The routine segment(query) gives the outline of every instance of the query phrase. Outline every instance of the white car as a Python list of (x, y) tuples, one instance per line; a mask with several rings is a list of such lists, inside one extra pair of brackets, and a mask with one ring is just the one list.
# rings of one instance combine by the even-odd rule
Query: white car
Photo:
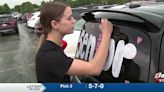
[(67, 46), (64, 50), (64, 52), (65, 52), (67, 56), (74, 58), (75, 57), (76, 49), (78, 44), (78, 40), (81, 32), (82, 27), (81, 24), (82, 26), (85, 22), (86, 21), (82, 19), (78, 21), (75, 23), (74, 30), (75, 31), (71, 34), (65, 35), (63, 39), (63, 40), (67, 42)]
[(27, 21), (27, 26), (31, 28), (34, 28), (36, 23), (38, 22), (39, 18), (40, 12), (34, 12), (36, 13), (32, 13), (32, 17)]

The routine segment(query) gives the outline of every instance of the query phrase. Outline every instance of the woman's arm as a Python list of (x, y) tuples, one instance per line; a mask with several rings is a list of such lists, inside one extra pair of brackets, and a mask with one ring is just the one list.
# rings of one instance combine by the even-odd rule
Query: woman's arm
[(106, 19), (101, 19), (101, 24), (100, 28), (102, 33), (102, 37), (99, 48), (98, 49), (95, 54), (94, 58), (89, 62), (83, 61), (85, 60), (74, 59), (72, 63), (70, 68), (69, 69), (67, 73), (68, 74), (73, 75), (71, 74), (84, 75), (99, 75), (101, 72), (105, 62), (107, 58), (108, 53), (109, 45), (110, 40), (113, 28), (112, 23), (110, 22)]

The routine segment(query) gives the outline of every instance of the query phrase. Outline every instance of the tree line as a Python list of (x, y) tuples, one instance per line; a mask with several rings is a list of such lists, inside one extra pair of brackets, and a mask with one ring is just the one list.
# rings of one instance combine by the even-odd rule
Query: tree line
[[(0, 5), (0, 14), (7, 14), (13, 12), (18, 12), (23, 14), (27, 12), (32, 12), (40, 10), (40, 9), (45, 2), (43, 0), (40, 6), (35, 4), (33, 4), (30, 2), (25, 2), (20, 5), (16, 5), (14, 8), (10, 9), (11, 8), (7, 5), (9, 4)], [(130, 0), (52, 0), (50, 1), (55, 2), (60, 1), (68, 3), (71, 7), (75, 7), (85, 5), (91, 4), (89, 5), (96, 4), (121, 4), (125, 3), (129, 1), (132, 1)]]
[(41, 6), (46, 2), (43, 1), (40, 6), (35, 4), (33, 4), (30, 2), (25, 2), (20, 5), (16, 5), (14, 8), (10, 9), (11, 8), (7, 5), (9, 4), (0, 5), (0, 14), (8, 14), (12, 12), (18, 12), (23, 14), (27, 12), (32, 12), (40, 10)]

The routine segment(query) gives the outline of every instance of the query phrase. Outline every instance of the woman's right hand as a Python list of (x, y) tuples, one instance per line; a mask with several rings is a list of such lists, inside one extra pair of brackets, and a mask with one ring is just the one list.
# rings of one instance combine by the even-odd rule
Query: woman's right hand
[[(111, 22), (110, 22), (106, 19), (101, 19), (100, 29), (101, 29), (102, 34), (102, 38), (98, 48), (96, 51), (95, 56), (94, 54), (93, 60), (92, 58), (89, 62), (83, 61), (85, 60), (74, 59), (72, 64), (71, 65), (71, 66), (68, 71), (67, 74), (72, 75), (79, 75), (77, 74), (84, 75), (95, 75), (97, 76), (101, 74), (103, 67), (107, 59), (109, 48), (110, 39), (113, 28), (113, 26)], [(85, 66), (86, 67), (81, 67), (81, 66)]]
[(111, 34), (113, 30), (113, 24), (109, 21), (107, 20), (109, 19), (103, 18), (102, 17), (100, 27), (102, 34)]

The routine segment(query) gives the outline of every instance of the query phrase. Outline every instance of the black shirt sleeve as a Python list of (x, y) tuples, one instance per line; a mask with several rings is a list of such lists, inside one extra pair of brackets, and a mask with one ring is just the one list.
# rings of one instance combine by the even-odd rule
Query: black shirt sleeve
[(59, 77), (64, 77), (62, 76), (66, 75), (67, 71), (68, 71), (73, 61), (73, 59), (69, 57), (68, 57), (63, 53), (65, 52), (55, 51), (49, 51), (51, 52), (47, 53), (47, 55), (46, 55), (48, 60), (46, 60), (48, 64), (48, 71), (49, 71), (53, 74)]

